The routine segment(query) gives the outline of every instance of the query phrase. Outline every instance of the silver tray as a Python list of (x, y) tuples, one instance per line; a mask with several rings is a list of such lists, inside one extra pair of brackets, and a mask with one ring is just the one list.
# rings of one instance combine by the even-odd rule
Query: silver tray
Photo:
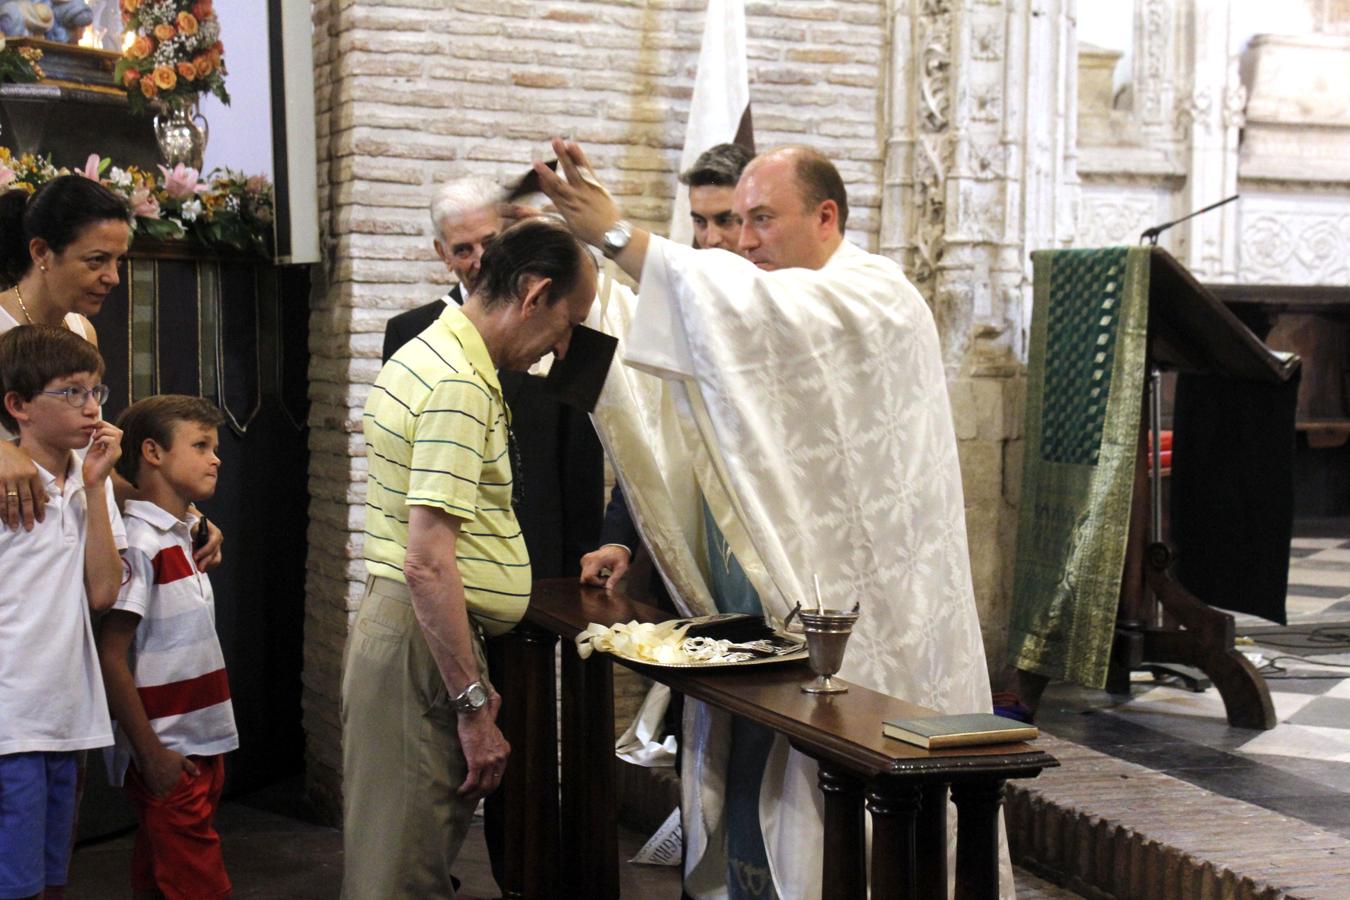
[(797, 649), (775, 656), (761, 657), (735, 662), (662, 663), (656, 662), (627, 654), (611, 651), (600, 651), (619, 659), (646, 666), (676, 669), (713, 669), (771, 665), (805, 660), (809, 656), (804, 636), (780, 631), (775, 631), (776, 635), (799, 645)]

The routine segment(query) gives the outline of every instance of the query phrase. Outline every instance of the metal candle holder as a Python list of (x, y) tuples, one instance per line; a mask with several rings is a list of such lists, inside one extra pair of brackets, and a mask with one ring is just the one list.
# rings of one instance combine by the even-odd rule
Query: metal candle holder
[(817, 677), (814, 681), (800, 686), (803, 693), (826, 694), (847, 692), (847, 686), (836, 681), (831, 678), (841, 668), (847, 642), (860, 613), (858, 604), (851, 611), (822, 608), (812, 611), (803, 610), (799, 604), (788, 618), (795, 614), (802, 623), (808, 650), (810, 667)]

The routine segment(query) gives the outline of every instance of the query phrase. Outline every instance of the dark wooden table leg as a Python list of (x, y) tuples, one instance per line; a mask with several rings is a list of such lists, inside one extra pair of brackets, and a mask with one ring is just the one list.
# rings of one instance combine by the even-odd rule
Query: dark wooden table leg
[(953, 783), (951, 793), (958, 812), (956, 877), (955, 896), (958, 900), (997, 900), (999, 891), (998, 825), (1004, 782), (998, 779), (982, 779)]
[(824, 795), (824, 847), (822, 881), (822, 900), (863, 900), (866, 896), (866, 876), (865, 827), (862, 782), (844, 770), (820, 762), (819, 769), (819, 785)]
[(916, 839), (917, 870), (916, 877), (916, 891), (919, 898), (941, 900), (947, 898), (948, 872), (947, 866), (948, 858), (948, 787), (946, 783), (926, 783), (920, 789), (921, 798)]
[(501, 887), (505, 900), (551, 897), (556, 889), (559, 866), (559, 828), (555, 662), (556, 635), (524, 622), (516, 629), (498, 640), (503, 662), (495, 686), (503, 699), (497, 722), (512, 750), (503, 784), (505, 812), (504, 868)]
[(562, 815), (562, 854), (567, 861), (560, 883), (564, 890), (554, 892), (552, 896), (598, 900), (614, 900), (619, 897), (615, 745), (612, 664), (607, 655), (598, 653), (581, 661), (573, 644), (565, 641), (562, 650)]
[(911, 900), (917, 896), (916, 826), (920, 802), (920, 790), (914, 783), (895, 779), (880, 778), (869, 788), (867, 795), (867, 807), (872, 817), (871, 897), (876, 898), (903, 898)]

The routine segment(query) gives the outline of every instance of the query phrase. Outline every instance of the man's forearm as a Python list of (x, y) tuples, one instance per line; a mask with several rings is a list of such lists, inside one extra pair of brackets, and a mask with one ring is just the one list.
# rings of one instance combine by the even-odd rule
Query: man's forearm
[(634, 227), (628, 244), (621, 252), (614, 257), (616, 264), (636, 282), (640, 284), (643, 268), (650, 239), (649, 233), (643, 229)]
[(480, 676), (472, 642), (463, 585), (457, 566), (452, 564), (441, 571), (439, 577), (422, 578), (406, 569), (414, 613), (425, 637), (430, 651), (450, 695), (455, 697)]

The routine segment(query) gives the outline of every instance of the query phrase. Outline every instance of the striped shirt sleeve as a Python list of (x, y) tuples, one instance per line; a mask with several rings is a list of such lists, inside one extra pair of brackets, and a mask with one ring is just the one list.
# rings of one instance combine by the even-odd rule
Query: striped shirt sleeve
[(434, 385), (417, 417), (412, 448), (407, 504), (437, 507), (460, 519), (471, 520), (478, 516), (477, 501), (488, 427), (495, 416), (491, 399), (479, 384), (466, 377), (450, 376)]

